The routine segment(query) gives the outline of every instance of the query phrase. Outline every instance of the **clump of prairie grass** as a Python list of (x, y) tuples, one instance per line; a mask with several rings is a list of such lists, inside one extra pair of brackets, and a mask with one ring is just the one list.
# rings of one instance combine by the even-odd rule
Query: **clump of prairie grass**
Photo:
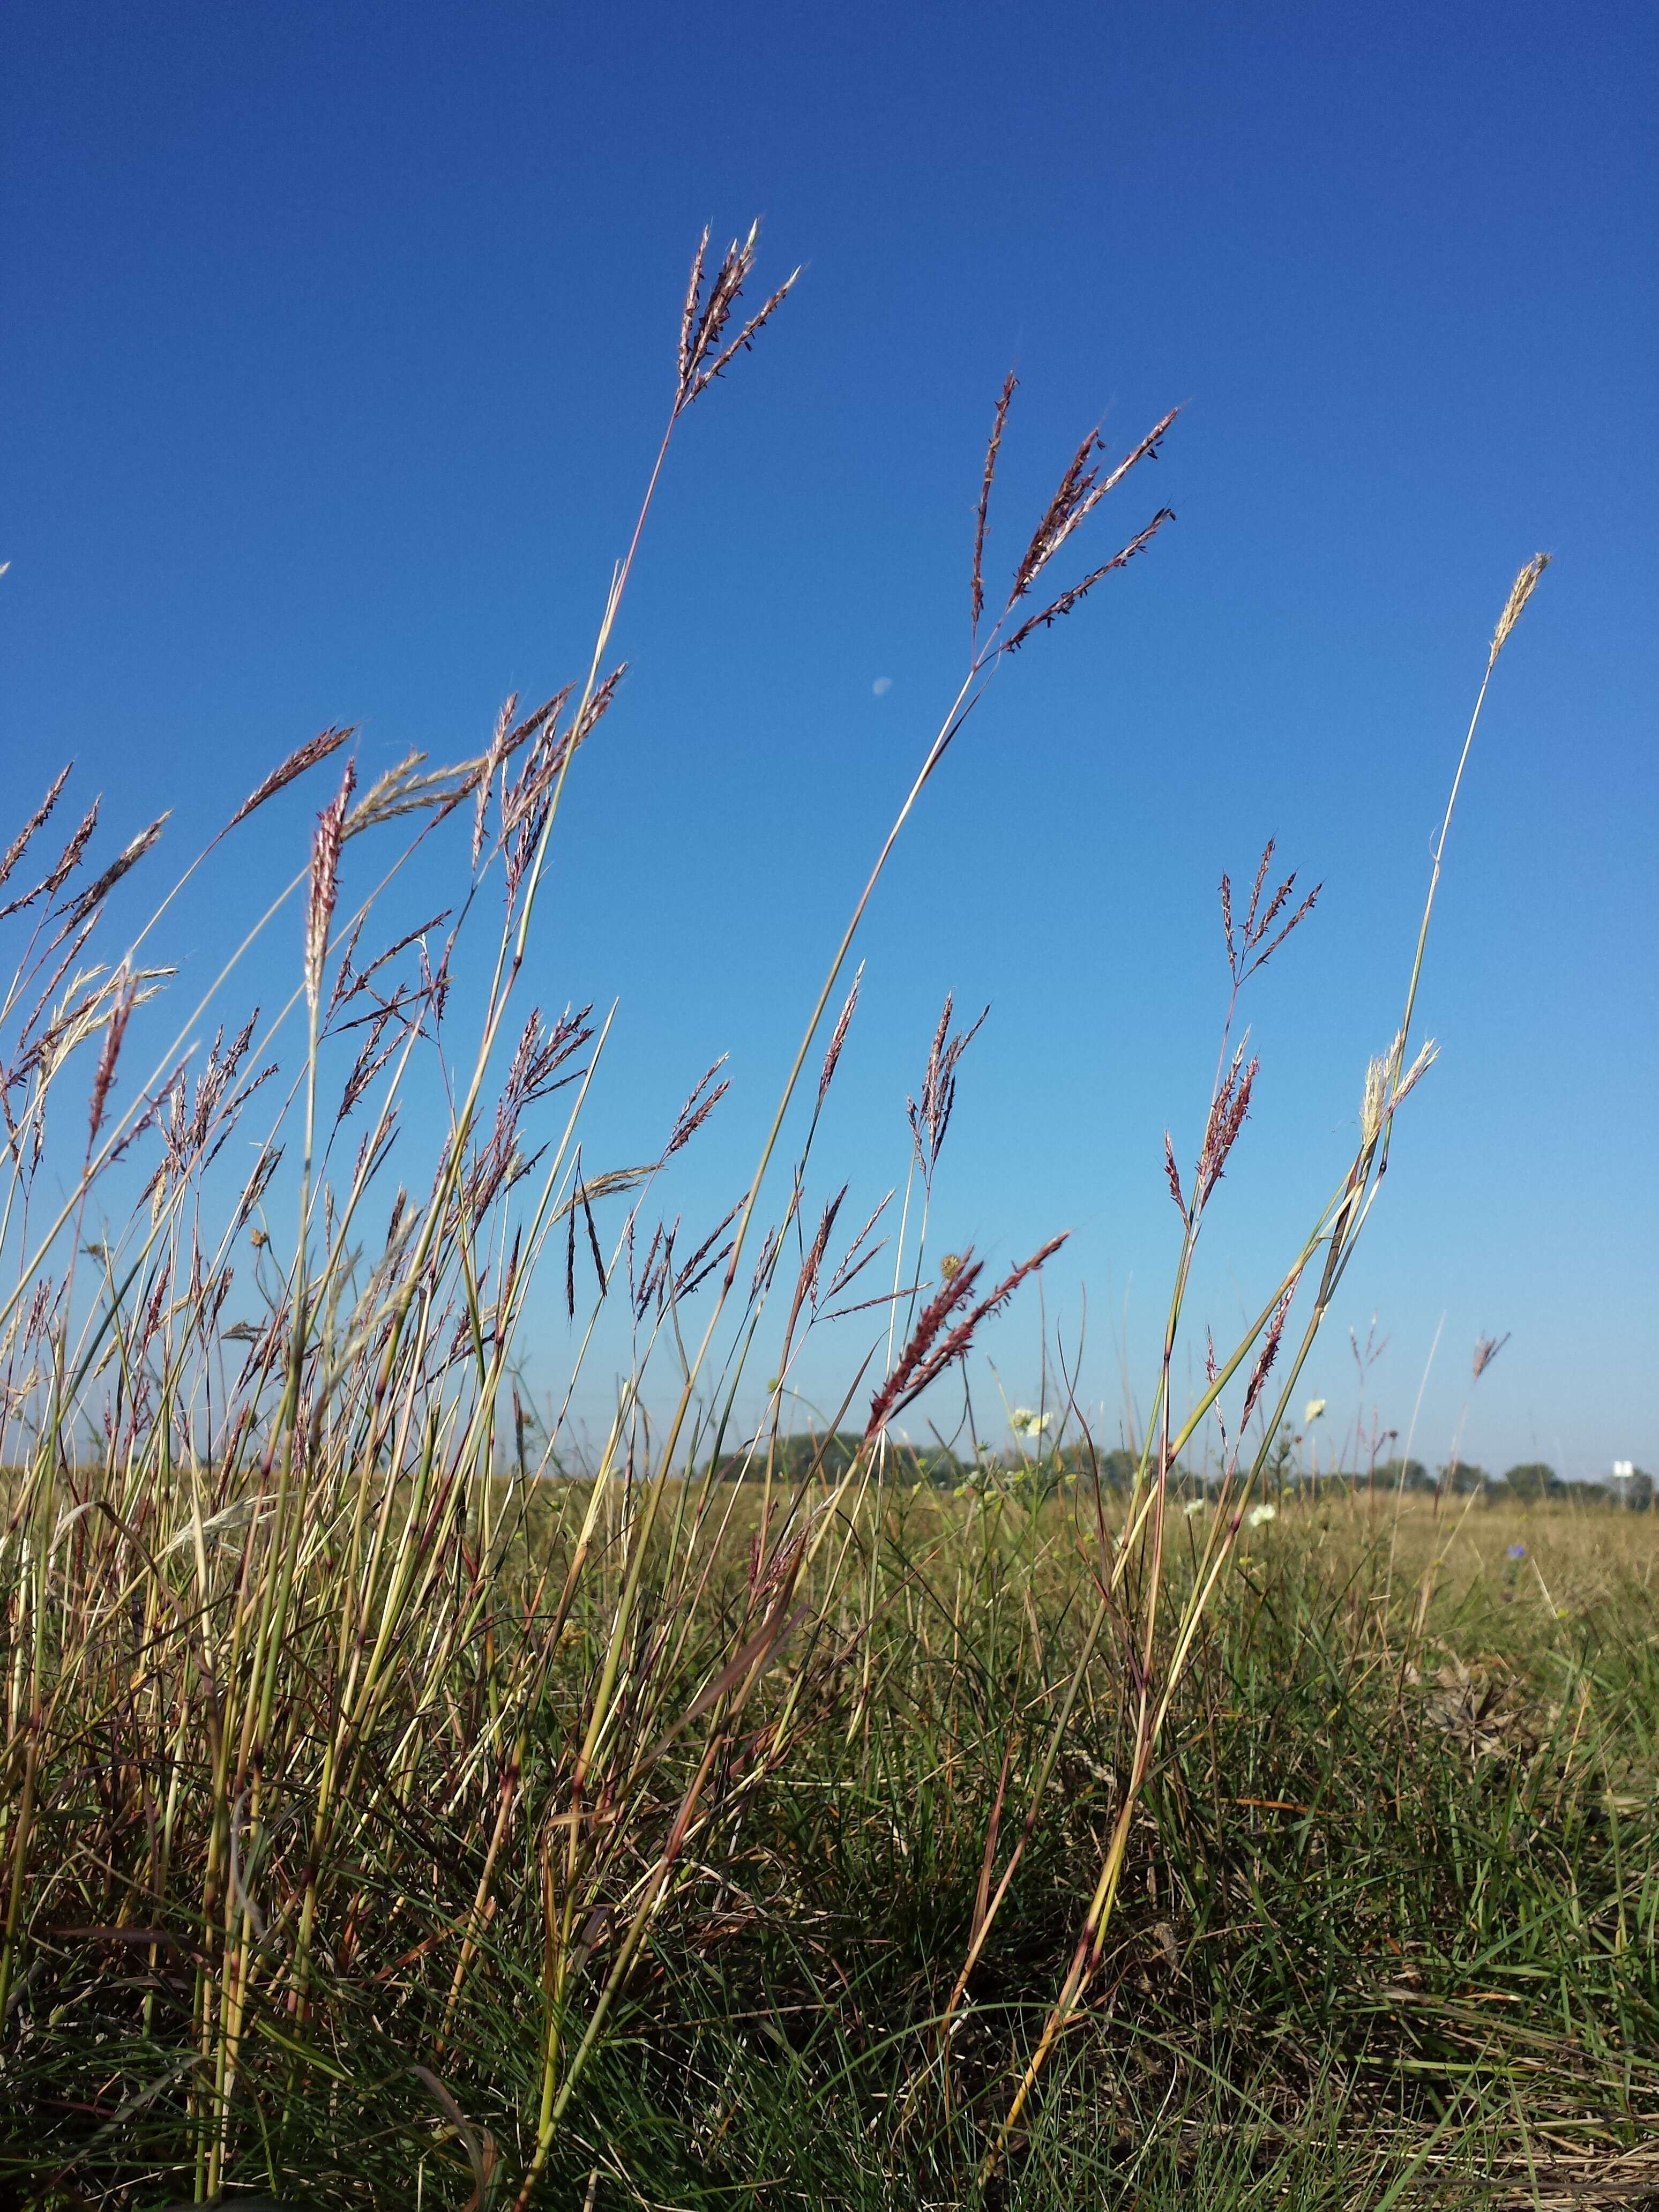
[[(1081, 2193), (1319, 2191), (1326, 2169), (1449, 2188), (1474, 2157), (1536, 2176), (1629, 2148), (1652, 2114), (1653, 1816), (1649, 1593), (1626, 1561), (1582, 1614), (1488, 1606), (1448, 1555), (1410, 1588), (1395, 1526), (1249, 1522), (1297, 1379), (1381, 1186), (1396, 1111), (1429, 1063), (1410, 1038), (1443, 832), (1395, 1040), (1366, 1074), (1358, 1151), (1253, 1322), (1178, 1420), (1170, 1388), (1195, 1246), (1249, 1109), (1256, 1067), (1234, 1035), (1240, 997), (1314, 907), (1263, 855), (1242, 916), (1221, 883), (1231, 991), (1200, 1146), (1186, 1172), (1165, 1148), (1181, 1240), (1152, 1415), (1120, 1492), (1063, 1393), (1081, 1480), (1044, 1494), (945, 1497), (911, 1481), (891, 1422), (965, 1355), (1061, 1239), (991, 1281), (971, 1251), (927, 1259), (933, 1176), (967, 1041), (947, 1001), (912, 1115), (911, 1178), (848, 1237), (837, 1194), (808, 1206), (819, 1118), (855, 1016), (856, 976), (819, 1050), (869, 897), (927, 782), (1004, 664), (1152, 541), (1164, 508), (1069, 582), (1052, 565), (1168, 431), (1169, 416), (1115, 464), (1085, 438), (988, 617), (988, 514), (1014, 384), (997, 401), (975, 529), (967, 668), (853, 908), (738, 1206), (694, 1233), (669, 1220), (666, 1182), (726, 1090), (710, 1069), (646, 1164), (588, 1165), (586, 1109), (610, 1022), (523, 1003), (529, 935), (572, 765), (616, 696), (612, 642), (657, 482), (684, 419), (778, 313), (793, 278), (744, 319), (755, 233), (691, 270), (664, 439), (583, 674), (454, 766), (413, 756), (362, 789), (343, 729), (302, 744), (232, 815), (224, 838), (313, 770), (343, 763), (271, 927), (296, 922), (300, 981), (279, 1017), (219, 1019), (241, 956), (170, 1039), (153, 919), (118, 957), (98, 952), (113, 891), (158, 843), (163, 816), (91, 875), (96, 805), (33, 880), (66, 781), (58, 778), (0, 864), (22, 947), (0, 1012), (7, 1147), (0, 1321), (5, 1727), (0, 1821), (0, 2172), (23, 2202), (133, 2206), (262, 2190), (317, 2203), (501, 2206), (550, 2202), (1075, 2203)], [(782, 1433), (790, 1374), (824, 1317), (853, 1309), (877, 1317), (833, 1426), (851, 1442)], [(625, 1306), (635, 1352), (595, 1462), (565, 1474), (565, 1425), (601, 1315)], [(563, 1304), (576, 1348), (559, 1413), (532, 1430), (519, 1389), (519, 1342), (536, 1293)], [(1176, 1511), (1181, 1455), (1210, 1420), (1223, 1424), (1222, 1481), (1201, 1523)], [(400, 881), (451, 856), (451, 903), (376, 932)], [(424, 1076), (446, 1103), (439, 1143), (413, 1157), (401, 1115)], [(738, 1431), (739, 1386), (761, 1344), (774, 1376), (765, 1419)], [(1523, 569), (1492, 645), (1486, 678), (1542, 568)]]

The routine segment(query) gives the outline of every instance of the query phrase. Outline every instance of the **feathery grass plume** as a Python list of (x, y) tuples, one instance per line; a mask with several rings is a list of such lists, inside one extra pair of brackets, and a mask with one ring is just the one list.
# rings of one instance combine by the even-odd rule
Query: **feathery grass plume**
[(989, 505), (1000, 449), (1011, 403), (1018, 381), (1012, 368), (1006, 379), (995, 408), (993, 428), (989, 439), (976, 511), (971, 579), (971, 636), (976, 640), (983, 610), (983, 555), (988, 533)]
[(874, 1438), (891, 1418), (915, 1400), (953, 1363), (966, 1357), (981, 1322), (1002, 1310), (1020, 1284), (1060, 1249), (1069, 1232), (1063, 1232), (1044, 1243), (960, 1319), (954, 1319), (969, 1303), (984, 1267), (965, 1249), (958, 1263), (923, 1310), (893, 1372), (872, 1397), (865, 1441)]
[(1014, 575), (1011, 597), (1017, 600), (1028, 592), (1048, 561), (1083, 520), (1098, 479), (1098, 469), (1087, 466), (1101, 442), (1092, 428), (1078, 447), (1036, 528)]
[(244, 1077), (241, 1067), (250, 1050), (258, 1019), (257, 1008), (227, 1045), (222, 1027), (216, 1031), (191, 1096), (185, 1064), (181, 1063), (156, 1101), (152, 1125), (161, 1138), (163, 1155), (143, 1194), (149, 1198), (169, 1181), (179, 1189), (213, 1164), (251, 1099), (278, 1071), (270, 1062)]
[[(1157, 459), (1160, 442), (1180, 410), (1171, 410), (1123, 460), (1102, 477), (1098, 465), (1089, 466), (1094, 454), (1106, 451), (1097, 432), (1091, 431), (1079, 446), (1037, 526), (1026, 552), (1015, 573), (1008, 606), (1026, 595), (1051, 560), (1098, 504), (1142, 460)], [(1101, 576), (1123, 563), (1169, 515), (1164, 510), (1140, 537), (1097, 573)], [(1064, 597), (1073, 605), (1094, 579)], [(1027, 623), (1022, 637), (1036, 623), (1050, 619), (1054, 609)]]
[(500, 712), (491, 741), (477, 780), (471, 858), (472, 870), (476, 873), (484, 844), (489, 805), (495, 776), (506, 756), (508, 738), (516, 708), (518, 694), (509, 694)]
[(1323, 888), (1317, 883), (1269, 940), (1268, 934), (1292, 893), (1297, 878), (1294, 871), (1280, 884), (1264, 909), (1260, 904), (1277, 841), (1270, 837), (1261, 856), (1244, 922), (1236, 939), (1230, 877), (1224, 871), (1220, 881), (1220, 902), (1229, 966), (1237, 988), (1260, 969), (1312, 912)]
[(231, 1216), (230, 1234), (234, 1236), (251, 1218), (275, 1177), (282, 1164), (284, 1148), (277, 1146), (263, 1149), (245, 1185)]
[[(514, 723), (519, 696), (510, 695), (501, 711), (489, 747), (477, 763), (473, 787), (475, 806), (471, 860), (475, 874), (484, 849), (491, 789), (499, 782), (502, 835), (507, 834), (509, 805), (523, 814), (528, 808), (527, 790), (534, 780), (526, 775), (509, 793), (505, 766), (532, 738), (537, 741), (538, 758), (555, 742), (558, 717), (576, 688), (574, 682), (562, 686), (530, 715)], [(622, 674), (619, 669), (611, 680), (610, 690)]]
[(680, 1223), (678, 1215), (672, 1229), (667, 1229), (660, 1218), (653, 1230), (643, 1263), (635, 1279), (631, 1236), (627, 1252), (631, 1297), (636, 1322), (642, 1318), (658, 1288), (659, 1267), (665, 1278), (672, 1261), (672, 1245)]
[(329, 1011), (331, 1019), (363, 994), (369, 994), (375, 1012), (346, 1020), (339, 1025), (347, 1030), (369, 1020), (403, 1015), (416, 1000), (429, 1003), (433, 994), (432, 981), (424, 972), (418, 985), (398, 981), (387, 999), (371, 991), (374, 978), (403, 952), (418, 946), (424, 958), (426, 937), (449, 921), (453, 909), (441, 908), (404, 933), (360, 969), (356, 964), (356, 956), (368, 915), (360, 916), (341, 948)]
[(1173, 509), (1160, 508), (1150, 522), (1110, 558), (1086, 575), (1080, 582), (1063, 592), (1042, 610), (1027, 618), (1003, 643), (1001, 649), (1008, 653), (1018, 650), (1038, 628), (1049, 628), (1054, 621), (1070, 613), (1108, 574), (1123, 568), (1148, 544), (1164, 524), (1176, 519)]
[(1218, 1182), (1247, 1115), (1260, 1062), (1254, 1055), (1246, 1066), (1243, 1062), (1243, 1044), (1237, 1048), (1224, 1079), (1212, 1098), (1201, 1149), (1194, 1174), (1194, 1206), (1201, 1210)]
[(1431, 1037), (1426, 1040), (1419, 1048), (1412, 1066), (1396, 1082), (1390, 1104), (1390, 1113), (1396, 1109), (1439, 1056), (1439, 1046)]
[[(825, 1297), (826, 1301), (838, 1297), (885, 1247), (885, 1238), (871, 1247), (867, 1243), (891, 1202), (894, 1194), (890, 1188), (879, 1200), (833, 1271)], [(950, 1264), (951, 1255), (941, 1263), (941, 1276), (947, 1279), (956, 1269)]]
[(88, 1146), (89, 1153), (97, 1142), (127, 1026), (138, 994), (138, 984), (124, 963), (115, 979), (90, 1097)]
[(79, 893), (65, 909), (64, 933), (75, 930), (103, 901), (108, 894), (155, 846), (170, 814), (170, 809), (138, 833), (92, 884)]
[(567, 746), (554, 756), (554, 767), (560, 767), (586, 739), (614, 701), (618, 688), (627, 672), (628, 663), (619, 663), (598, 686), (577, 715), (570, 732)]
[(678, 378), (674, 411), (677, 416), (692, 404), (723, 371), (739, 350), (749, 350), (759, 331), (775, 313), (801, 273), (798, 267), (722, 349), (721, 341), (753, 267), (760, 226), (757, 218), (744, 241), (732, 241), (704, 296), (703, 286), (709, 230), (705, 228), (694, 258), (683, 311), (678, 356)]
[(338, 887), (338, 862), (349, 809), (356, 784), (355, 765), (349, 761), (338, 793), (319, 815), (313, 836), (304, 941), (304, 981), (307, 1000), (314, 1024), (319, 1011), (322, 977)]
[(864, 964), (860, 963), (827, 1048), (821, 1069), (816, 1103), (821, 1109), (831, 1085), (856, 1006), (864, 971)]
[(440, 819), (475, 794), (489, 761), (490, 753), (435, 769), (426, 769), (427, 754), (416, 749), (377, 779), (347, 814), (342, 836), (345, 840), (400, 816), (414, 812), (429, 812)]
[(1275, 1309), (1259, 1354), (1248, 1381), (1240, 1421), (1241, 1434), (1247, 1430), (1277, 1358), (1293, 1295), (1293, 1289), (1282, 1297)]
[(590, 1186), (584, 1182), (579, 1185), (577, 1194), (581, 1206), (592, 1260), (601, 1297), (608, 1294), (608, 1280), (590, 1200)]
[(1496, 1339), (1483, 1335), (1477, 1340), (1472, 1359), (1472, 1380), (1478, 1381), (1493, 1360), (1510, 1340), (1510, 1332), (1505, 1332), (1504, 1335)]
[[(63, 849), (55, 866), (33, 888), (0, 908), (0, 920), (3, 920), (26, 909), (41, 897), (53, 896), (78, 865), (96, 826), (101, 805), (101, 795), (94, 801)], [(55, 788), (61, 787), (62, 776)]]
[(1362, 1147), (1367, 1150), (1374, 1146), (1382, 1130), (1388, 1085), (1389, 1061), (1384, 1058), (1372, 1057), (1367, 1063), (1360, 1116)]
[(1166, 1128), (1164, 1133), (1164, 1161), (1166, 1181), (1173, 1200), (1184, 1222), (1188, 1211), (1175, 1158), (1170, 1132)]
[(349, 740), (356, 732), (352, 726), (330, 726), (299, 747), (266, 776), (232, 816), (226, 830), (234, 829), (273, 797)]
[[(22, 1047), (6, 1074), (0, 1096), (33, 1077), (36, 1086), (37, 1133), (43, 1129), (46, 1100), (58, 1072), (82, 1044), (105, 1028), (122, 993), (131, 988), (135, 1007), (153, 997), (175, 971), (169, 969), (147, 968), (131, 972), (125, 963), (112, 975), (100, 966), (76, 970), (62, 998), (52, 1006), (50, 1017), (36, 1034), (31, 1035), (45, 1002), (23, 1026), (19, 1041)], [(47, 996), (53, 997), (71, 961), (66, 961), (52, 978)]]
[(890, 1375), (873, 1395), (865, 1433), (866, 1441), (876, 1435), (904, 1400), (913, 1380), (922, 1376), (922, 1388), (949, 1364), (948, 1358), (933, 1358), (935, 1348), (951, 1316), (969, 1301), (984, 1263), (973, 1260), (971, 1246), (965, 1249), (956, 1267), (942, 1280), (939, 1289), (923, 1308), (911, 1335)]
[(847, 1194), (848, 1187), (846, 1183), (824, 1206), (815, 1237), (803, 1255), (783, 1334), (784, 1351), (780, 1367), (787, 1368), (797, 1321), (804, 1305), (810, 1304), (816, 1311), (821, 1268), (836, 1219)]
[(953, 1109), (957, 1091), (957, 1071), (961, 1059), (989, 1015), (988, 1005), (966, 1030), (951, 1035), (950, 1027), (954, 1008), (954, 993), (947, 993), (928, 1055), (920, 1102), (907, 1097), (907, 1112), (916, 1161), (929, 1188)]
[(462, 1185), (466, 1207), (475, 1220), (481, 1220), (498, 1197), (531, 1171), (542, 1153), (523, 1154), (517, 1139), (522, 1118), (529, 1106), (580, 1079), (585, 1070), (568, 1070), (568, 1063), (593, 1039), (589, 1006), (574, 1013), (568, 1008), (556, 1023), (547, 1024), (538, 1008), (532, 1010), (514, 1053), (497, 1103), (491, 1135), (479, 1148)]
[(1398, 1032), (1388, 1053), (1368, 1061), (1361, 1107), (1362, 1158), (1370, 1153), (1380, 1133), (1390, 1127), (1395, 1113), (1439, 1056), (1439, 1047), (1434, 1039), (1425, 1040), (1409, 1070), (1399, 1072), (1403, 1039)]
[(1518, 574), (1495, 629), (1489, 651), (1488, 669), (1494, 664), (1553, 556), (1539, 551), (1526, 563)]
[(674, 1302), (690, 1297), (728, 1256), (731, 1248), (729, 1242), (717, 1250), (714, 1249), (741, 1211), (740, 1199), (727, 1211), (671, 1279), (665, 1261), (663, 1281)]
[(505, 883), (508, 911), (515, 909), (521, 886), (530, 875), (550, 823), (554, 803), (569, 763), (612, 703), (627, 667), (623, 662), (580, 702), (573, 725), (561, 732), (557, 714), (574, 687), (561, 693), (536, 726), (518, 775), (504, 791), (501, 806), (501, 831), (507, 846)]
[(665, 1161), (685, 1146), (731, 1088), (729, 1079), (723, 1080), (711, 1091), (708, 1087), (729, 1056), (722, 1054), (704, 1073), (678, 1114), (662, 1156)]
[(530, 714), (521, 719), (509, 729), (501, 749), (504, 757), (512, 758), (532, 737), (541, 737), (557, 719), (576, 688), (574, 683), (568, 683), (560, 688)]
[(9, 878), (35, 835), (47, 822), (67, 781), (73, 766), (72, 761), (61, 769), (49, 787), (40, 805), (17, 834), (0, 860), (0, 888)]

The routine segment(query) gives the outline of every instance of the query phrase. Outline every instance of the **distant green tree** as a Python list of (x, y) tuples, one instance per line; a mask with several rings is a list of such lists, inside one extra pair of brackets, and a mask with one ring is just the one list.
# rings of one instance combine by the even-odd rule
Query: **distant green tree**
[[(854, 1431), (824, 1436), (806, 1431), (779, 1436), (771, 1460), (774, 1482), (793, 1485), (806, 1478), (817, 1467), (821, 1475), (834, 1480), (847, 1473), (862, 1440)], [(722, 1480), (763, 1480), (767, 1472), (769, 1455), (767, 1442), (763, 1438), (749, 1451), (728, 1454), (720, 1462), (720, 1472)]]
[(1504, 1477), (1504, 1483), (1516, 1497), (1534, 1503), (1549, 1496), (1559, 1486), (1555, 1471), (1545, 1462), (1527, 1462), (1510, 1468)]
[(1434, 1479), (1425, 1464), (1415, 1458), (1401, 1459), (1396, 1456), (1377, 1465), (1371, 1478), (1376, 1489), (1402, 1487), (1409, 1491), (1423, 1491), (1434, 1487)]
[(1101, 1453), (1081, 1443), (1066, 1444), (1053, 1457), (1058, 1472), (1066, 1479), (1089, 1486), (1097, 1479), (1103, 1489), (1118, 1490), (1130, 1486), (1139, 1462), (1136, 1454), (1120, 1448)]
[(1448, 1487), (1459, 1495), (1468, 1495), (1480, 1492), (1488, 1486), (1492, 1479), (1485, 1469), (1475, 1463), (1459, 1461), (1453, 1465), (1440, 1468), (1438, 1480), (1442, 1486)]

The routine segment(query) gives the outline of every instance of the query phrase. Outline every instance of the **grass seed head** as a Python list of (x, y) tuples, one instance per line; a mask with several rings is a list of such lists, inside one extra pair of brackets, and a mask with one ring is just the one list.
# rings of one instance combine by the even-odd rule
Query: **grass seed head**
[(49, 818), (70, 774), (72, 763), (68, 763), (59, 771), (38, 808), (20, 830), (0, 860), (0, 888), (9, 879), (35, 835)]
[(234, 828), (312, 767), (331, 754), (355, 733), (351, 727), (329, 727), (295, 750), (259, 784), (234, 814), (227, 828)]
[(738, 331), (736, 337), (722, 346), (722, 340), (753, 267), (760, 224), (757, 218), (744, 240), (731, 242), (705, 295), (703, 288), (709, 230), (706, 226), (694, 259), (684, 305), (678, 351), (678, 377), (674, 410), (676, 416), (703, 393), (740, 350), (750, 350), (757, 334), (775, 313), (801, 273), (798, 267)]
[(1385, 1057), (1372, 1057), (1367, 1063), (1360, 1116), (1362, 1149), (1368, 1150), (1375, 1145), (1381, 1133), (1386, 1096), (1389, 1061)]
[(997, 402), (988, 443), (977, 508), (971, 578), (972, 632), (976, 635), (983, 609), (983, 556), (988, 526), (988, 509), (1000, 448), (1012, 399), (1017, 386), (1017, 378), (1011, 368)]
[(1534, 556), (1518, 573), (1494, 632), (1489, 653), (1489, 667), (1493, 665), (1553, 556), (1540, 551)]
[(322, 976), (338, 888), (338, 862), (347, 816), (356, 782), (355, 766), (349, 760), (338, 793), (320, 813), (313, 837), (305, 933), (304, 980), (308, 1008), (314, 1022), (319, 1009)]

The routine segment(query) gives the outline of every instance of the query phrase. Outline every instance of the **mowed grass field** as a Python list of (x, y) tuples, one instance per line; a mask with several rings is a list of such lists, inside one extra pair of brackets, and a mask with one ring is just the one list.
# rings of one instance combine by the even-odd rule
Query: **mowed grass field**
[[(1133, 1656), (1109, 1626), (1079, 1672), (1079, 1646), (1122, 1501), (1075, 1484), (1037, 1505), (895, 1484), (824, 1498), (837, 1529), (801, 1584), (813, 1615), (771, 1653), (708, 1804), (566, 2112), (542, 2184), (550, 2202), (644, 2206), (1634, 2202), (1659, 2191), (1659, 1515), (1326, 1493), (1243, 1535), (1139, 1804), (1102, 1967), (993, 2173), (985, 2157), (1072, 1953), (1133, 1757)], [(474, 1664), (400, 1778), (400, 1717), (363, 1766), (364, 1832), (315, 1937), (311, 1993), (301, 2014), (274, 1956), (250, 2006), (222, 2183), (318, 2204), (464, 2204), (529, 2160), (539, 2097), (550, 1865), (504, 1804), (497, 1765), (471, 1808), (457, 1781), (489, 1723), (489, 1668)], [(67, 1729), (46, 1788), (28, 1917), (34, 1942), (8, 2085), (6, 2166), (22, 2202), (157, 2203), (187, 2196), (207, 2112), (185, 2066), (204, 1941), (186, 1911), (210, 1839), (175, 1818), (172, 1863), (141, 1911), (132, 1882), (135, 1742), (113, 1680), (110, 1705)], [(647, 1604), (641, 1644), (672, 1644), (670, 1705), (693, 1705), (746, 1597), (763, 1497), (754, 1482), (707, 1493), (724, 1526), (694, 1620)], [(608, 1647), (603, 1574), (563, 1624), (520, 1766), (563, 1774)], [(526, 1610), (489, 1620), (496, 1668), (588, 1516), (588, 1485), (540, 1485), (507, 1574)], [(581, 1931), (601, 1961), (702, 1758), (682, 1735), (627, 1802), (633, 1843), (611, 1867), (612, 1922)], [(238, 1870), (268, 1932), (301, 1875), (306, 1821), (287, 1818), (264, 1864)], [(1202, 1514), (1173, 1531), (1168, 1575), (1192, 1572)], [(1011, 1859), (1016, 1866), (963, 1989), (958, 1977)], [(131, 1685), (142, 1697), (144, 1638), (134, 1624)]]

